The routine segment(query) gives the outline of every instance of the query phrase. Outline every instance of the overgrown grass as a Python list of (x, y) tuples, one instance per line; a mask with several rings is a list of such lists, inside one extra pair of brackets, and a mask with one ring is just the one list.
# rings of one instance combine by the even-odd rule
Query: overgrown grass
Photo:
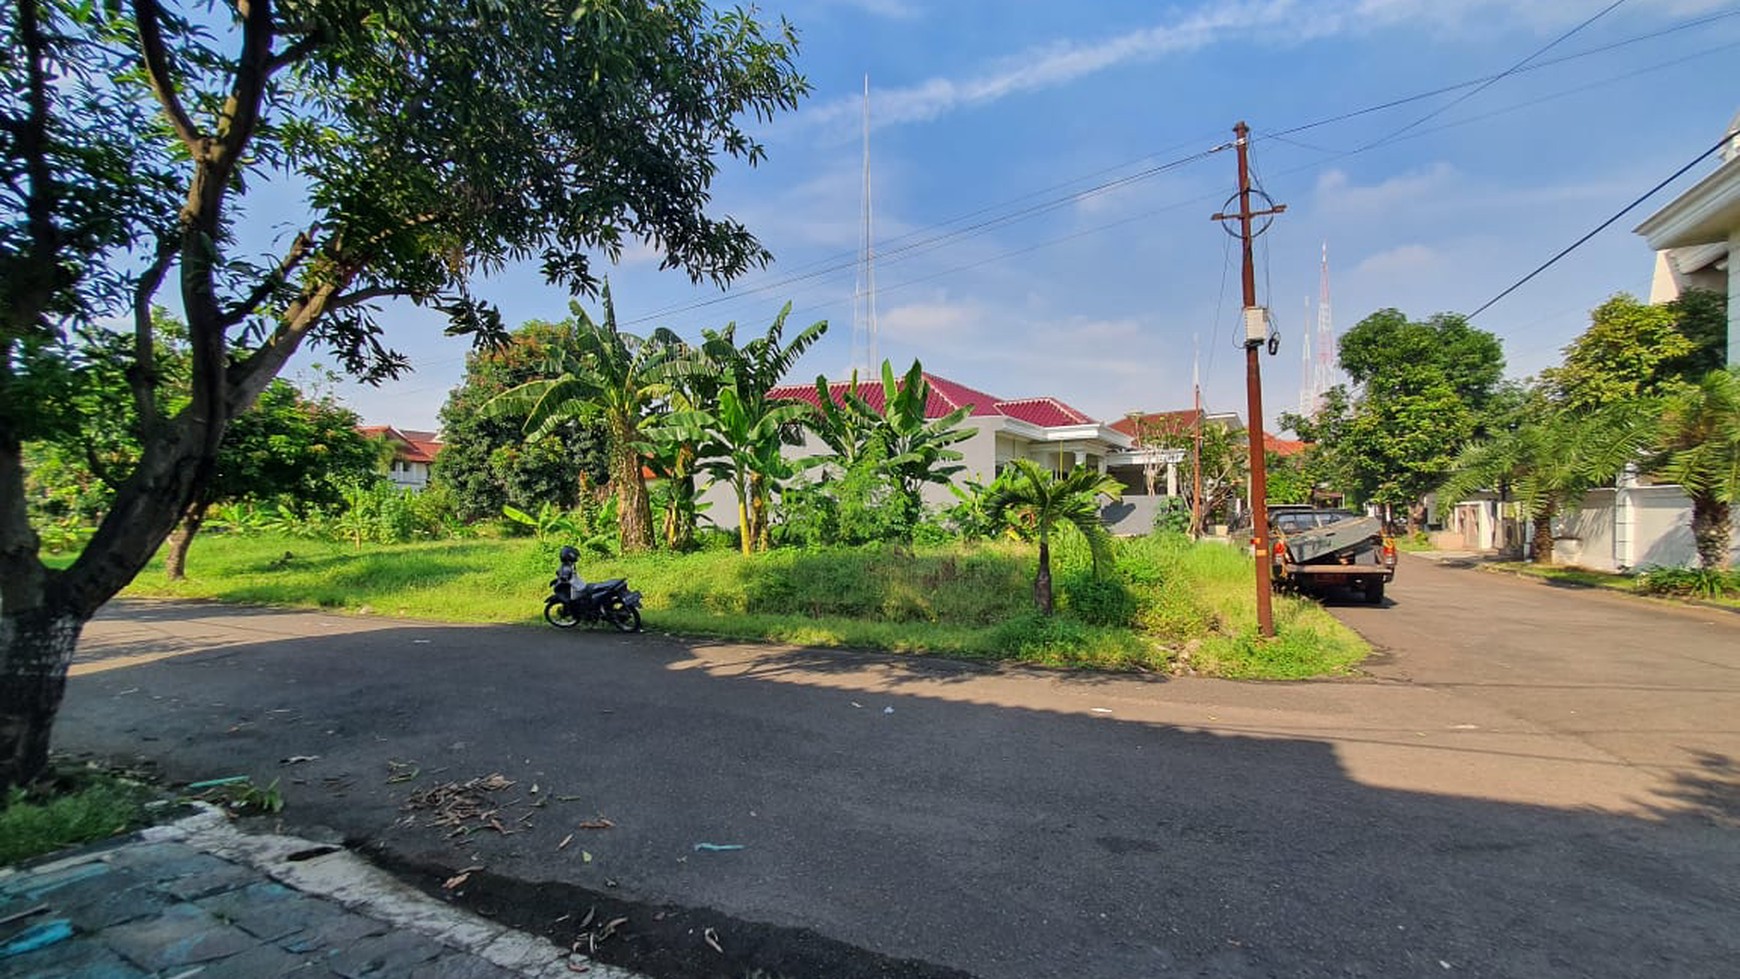
[(0, 808), (0, 865), (8, 865), (67, 847), (127, 832), (146, 823), (144, 806), (155, 795), (149, 787), (108, 774), (92, 774), (30, 790), (14, 789)]
[[(1542, 565), (1525, 562), (1495, 562), (1481, 567), (1495, 571), (1537, 578), (1565, 585), (1596, 588), (1666, 600), (1694, 599), (1701, 603), (1740, 609), (1740, 576), (1733, 572), (1724, 573), (1662, 569), (1653, 569), (1640, 575), (1618, 574), (1568, 566)], [(1708, 587), (1712, 581), (1717, 587)]]
[[(624, 577), (644, 595), (647, 627), (668, 632), (816, 646), (852, 647), (1117, 670), (1184, 670), (1233, 677), (1293, 678), (1345, 672), (1368, 652), (1366, 644), (1313, 602), (1276, 596), (1277, 639), (1257, 641), (1249, 562), (1235, 549), (1163, 536), (1119, 541), (1115, 567), (1096, 578), (1084, 542), (1067, 538), (1055, 545), (1053, 568), (1059, 611), (1049, 619), (1034, 612), (1032, 599), (1033, 547), (1012, 543), (900, 548), (785, 549), (746, 557), (728, 551), (591, 560), (581, 570), (590, 579)], [(558, 545), (527, 540), (441, 542), (363, 547), (275, 537), (210, 535), (195, 539), (185, 582), (167, 583), (156, 563), (138, 578), (129, 594), (317, 607), (448, 621), (538, 623)]]

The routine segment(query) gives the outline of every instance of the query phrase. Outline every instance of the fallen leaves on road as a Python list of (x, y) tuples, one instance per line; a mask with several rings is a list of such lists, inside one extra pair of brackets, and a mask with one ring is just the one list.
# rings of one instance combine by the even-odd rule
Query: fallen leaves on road
[(602, 830), (614, 827), (614, 822), (601, 816), (595, 819), (579, 822), (578, 827), (585, 830)]
[(522, 830), (508, 828), (501, 820), (502, 810), (515, 803), (499, 803), (490, 795), (514, 786), (515, 782), (498, 773), (461, 782), (453, 781), (411, 792), (402, 810), (426, 810), (434, 813), (425, 821), (425, 825), (450, 827), (449, 836), (466, 836), (479, 830), (490, 829), (502, 835), (512, 835)]
[(707, 927), (703, 933), (704, 940), (716, 953), (723, 954), (723, 949), (715, 929), (711, 927)]
[(569, 833), (563, 838), (557, 846), (557, 850), (562, 850), (572, 843), (574, 837), (574, 833)]

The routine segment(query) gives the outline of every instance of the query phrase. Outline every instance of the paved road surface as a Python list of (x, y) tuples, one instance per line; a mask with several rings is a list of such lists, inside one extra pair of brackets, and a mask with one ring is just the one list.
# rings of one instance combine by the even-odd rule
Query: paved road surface
[[(586, 891), (811, 931), (852, 945), (984, 976), (1731, 976), (1740, 957), (1740, 720), (1740, 615), (1676, 611), (1407, 559), (1386, 607), (1340, 611), (1384, 649), (1365, 680), (1282, 685), (1001, 671), (883, 657), (532, 629), (463, 627), (177, 604), (118, 603), (90, 627), (57, 737), (62, 748), (152, 759), (183, 779), (245, 772), (286, 779), (287, 820), (381, 842), (394, 858), (572, 885), (563, 900), (584, 901)], [(410, 788), (501, 771), (552, 800), (523, 832), (474, 834), (465, 848), (400, 808)], [(389, 761), (415, 763), (417, 781), (389, 784)], [(579, 831), (578, 821), (601, 813), (615, 828)], [(742, 851), (696, 852), (696, 842), (742, 844)]]

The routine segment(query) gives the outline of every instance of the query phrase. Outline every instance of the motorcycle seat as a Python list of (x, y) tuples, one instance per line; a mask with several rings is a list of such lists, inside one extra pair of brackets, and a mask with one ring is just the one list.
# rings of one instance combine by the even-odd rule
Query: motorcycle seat
[(584, 587), (585, 591), (596, 593), (613, 591), (625, 585), (625, 579), (609, 579), (601, 581), (587, 583)]

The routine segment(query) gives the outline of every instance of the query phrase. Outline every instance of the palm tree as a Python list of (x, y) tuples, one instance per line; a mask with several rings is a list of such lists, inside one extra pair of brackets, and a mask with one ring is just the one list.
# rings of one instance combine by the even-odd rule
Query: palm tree
[(1034, 598), (1042, 614), (1051, 615), (1054, 607), (1049, 545), (1052, 534), (1066, 524), (1076, 527), (1088, 541), (1096, 575), (1103, 559), (1109, 558), (1111, 538), (1100, 518), (1097, 496), (1103, 494), (1115, 499), (1121, 498), (1122, 486), (1116, 479), (1081, 465), (1060, 478), (1028, 459), (1015, 459), (1010, 463), (1012, 475), (998, 481), (985, 508), (995, 526), (1008, 520), (1025, 536), (1037, 540), (1040, 549), (1034, 587)]
[(1537, 400), (1535, 410), (1523, 413), (1519, 425), (1467, 446), (1454, 461), (1451, 476), (1436, 490), (1440, 506), (1451, 506), (1479, 490), (1498, 487), (1513, 492), (1533, 523), (1532, 560), (1540, 565), (1553, 563), (1552, 521), (1558, 514), (1577, 505), (1589, 490), (1611, 482), (1625, 466), (1638, 460), (1650, 438), (1652, 423), (1645, 402), (1624, 402), (1594, 413), (1570, 411)]
[(664, 328), (645, 338), (619, 331), (608, 284), (602, 290), (604, 322), (595, 322), (579, 304), (572, 304), (575, 355), (560, 352), (547, 369), (552, 376), (522, 384), (495, 396), (485, 409), (525, 413), (528, 441), (542, 438), (570, 419), (602, 422), (608, 436), (609, 479), (616, 491), (621, 548), (624, 552), (644, 551), (652, 547), (651, 514), (642, 460), (642, 428), (670, 391), (664, 368), (682, 344), (674, 334)]
[(1659, 453), (1651, 468), (1654, 473), (1680, 484), (1693, 503), (1692, 529), (1702, 567), (1725, 570), (1730, 564), (1730, 543), (1732, 535), (1732, 506), (1740, 496), (1740, 367), (1709, 371), (1696, 383), (1670, 397), (1664, 412), (1657, 446)]

